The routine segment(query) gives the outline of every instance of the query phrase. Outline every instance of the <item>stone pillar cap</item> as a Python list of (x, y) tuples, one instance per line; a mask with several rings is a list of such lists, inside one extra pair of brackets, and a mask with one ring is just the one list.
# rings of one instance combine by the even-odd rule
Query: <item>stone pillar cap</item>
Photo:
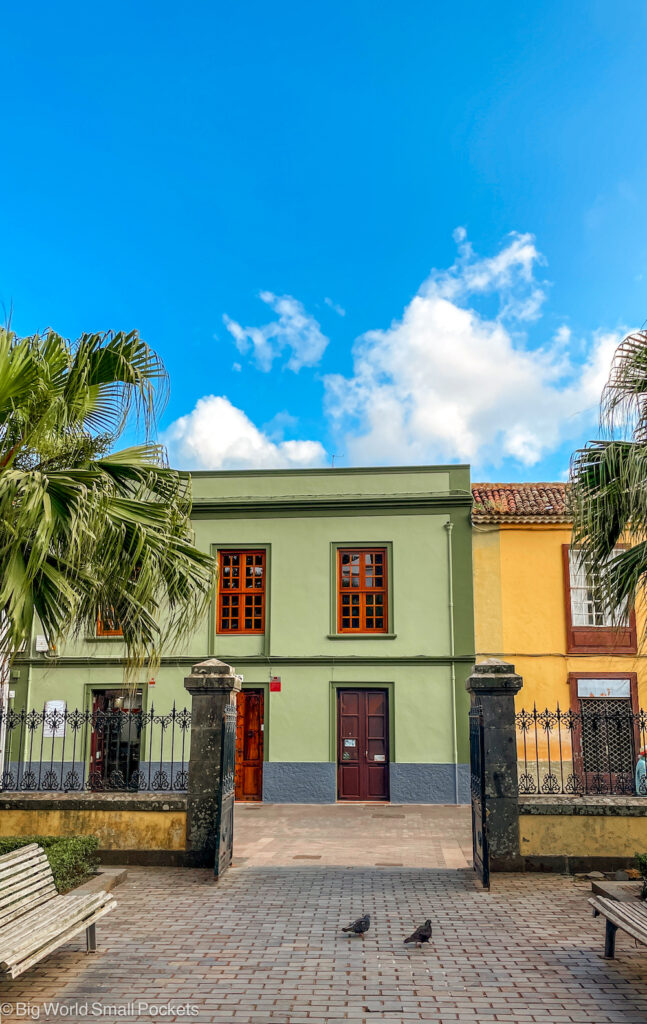
[(235, 674), (233, 668), (229, 665), (214, 657), (197, 663), (192, 666), (191, 675), (226, 675)]
[(465, 685), (467, 690), (472, 693), (491, 692), (498, 691), (506, 693), (517, 693), (523, 686), (523, 678), (515, 672), (515, 666), (500, 659), (491, 658), (474, 665), (471, 675), (467, 679)]
[(184, 679), (184, 686), (190, 692), (201, 692), (218, 690), (237, 691), (241, 689), (242, 679), (231, 666), (215, 658), (210, 658), (192, 665), (191, 674)]

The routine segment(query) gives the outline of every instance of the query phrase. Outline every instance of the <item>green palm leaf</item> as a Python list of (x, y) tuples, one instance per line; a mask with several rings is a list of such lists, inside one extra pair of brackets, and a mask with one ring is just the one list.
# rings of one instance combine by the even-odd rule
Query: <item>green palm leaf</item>
[(165, 449), (152, 441), (120, 451), (111, 451), (131, 413), (142, 420), (149, 435), (166, 394), (167, 378), (161, 359), (134, 333), (85, 334), (74, 344), (51, 331), (24, 339), (0, 329), (0, 642), (11, 658), (31, 636), (35, 614), (51, 644), (94, 628), (101, 609), (113, 608), (122, 628), (130, 668), (157, 661), (162, 643), (181, 642), (205, 613), (216, 583), (215, 559), (195, 548), (190, 518), (191, 496), (189, 476), (168, 469)]
[[(591, 442), (576, 452), (572, 458), (568, 499), (573, 519), (572, 546), (578, 549), (590, 579), (595, 581), (598, 598), (613, 616), (620, 616), (628, 601), (633, 602), (647, 580), (647, 331), (636, 331), (627, 336), (617, 349), (601, 403), (601, 426), (607, 438)], [(629, 549), (618, 551), (617, 544), (630, 543)]]

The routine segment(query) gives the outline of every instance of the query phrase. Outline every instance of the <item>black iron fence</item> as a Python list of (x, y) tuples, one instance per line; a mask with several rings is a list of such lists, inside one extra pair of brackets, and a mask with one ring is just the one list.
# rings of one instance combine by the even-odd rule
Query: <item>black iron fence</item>
[(544, 709), (521, 710), (516, 714), (519, 790), (520, 795), (552, 796), (557, 795), (634, 795), (647, 796), (647, 775), (638, 761), (641, 751), (647, 747), (647, 712), (634, 709), (629, 699), (592, 699), (581, 700), (579, 710)]
[(5, 791), (44, 791), (53, 792), (96, 791), (183, 791), (187, 789), (190, 741), (191, 711), (174, 706), (169, 712), (159, 713), (152, 705), (149, 710), (121, 708), (98, 710), (71, 710), (64, 706), (37, 710), (0, 710), (0, 737), (4, 736), (4, 753), (0, 767), (0, 788)]

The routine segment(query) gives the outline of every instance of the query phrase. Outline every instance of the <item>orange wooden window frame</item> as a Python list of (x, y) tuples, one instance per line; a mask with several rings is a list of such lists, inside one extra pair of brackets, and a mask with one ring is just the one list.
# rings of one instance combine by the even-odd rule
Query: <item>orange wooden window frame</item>
[[(265, 632), (266, 578), (266, 551), (262, 549), (223, 549), (218, 551), (218, 560), (220, 568), (218, 586), (217, 619), (217, 633), (230, 634), (240, 635), (261, 634)], [(240, 559), (238, 585), (223, 588), (224, 576), (222, 570), (222, 563), (223, 557), (230, 557), (238, 555)], [(262, 573), (262, 588), (247, 585), (245, 570), (245, 560), (248, 556), (261, 558)], [(222, 628), (223, 619), (233, 617), (223, 614), (223, 597), (239, 596), (238, 615), (239, 626), (235, 628)], [(245, 613), (244, 604), (246, 596), (260, 597), (260, 616), (253, 614), (247, 618), (261, 618), (261, 627), (247, 629), (244, 625)]]
[[(388, 574), (387, 552), (386, 548), (339, 548), (337, 558), (337, 628), (339, 633), (366, 634), (374, 634), (386, 633), (388, 629)], [(342, 587), (342, 565), (343, 555), (382, 555), (383, 562), (382, 585), (378, 587), (366, 585), (366, 566), (364, 556), (360, 560), (359, 587)], [(366, 625), (367, 595), (379, 595), (383, 596), (382, 615), (383, 625), (379, 627)], [(343, 617), (352, 618), (352, 614), (344, 615), (342, 597), (349, 594), (359, 595), (359, 619), (359, 627), (346, 626), (342, 624)], [(378, 618), (374, 613), (373, 618)]]
[(119, 637), (123, 636), (123, 629), (119, 626), (115, 629), (110, 629), (105, 627), (103, 621), (101, 612), (98, 612), (97, 618), (96, 635), (100, 637)]

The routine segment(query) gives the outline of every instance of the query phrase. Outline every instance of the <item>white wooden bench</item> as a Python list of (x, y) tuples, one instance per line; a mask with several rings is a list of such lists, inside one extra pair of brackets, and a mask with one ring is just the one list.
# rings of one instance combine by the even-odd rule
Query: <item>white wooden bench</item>
[(606, 918), (605, 948), (604, 953), (605, 958), (613, 959), (615, 955), (615, 944), (616, 932), (619, 928), (643, 944), (647, 944), (647, 907), (642, 901), (620, 901), (600, 896), (589, 898), (589, 903), (593, 906), (593, 916), (601, 915)]
[(34, 843), (0, 857), (0, 967), (14, 978), (18, 976), (81, 932), (86, 930), (87, 952), (96, 952), (95, 922), (117, 905), (114, 897), (105, 891), (90, 893), (72, 891), (64, 895), (57, 893), (50, 864), (42, 848)]

